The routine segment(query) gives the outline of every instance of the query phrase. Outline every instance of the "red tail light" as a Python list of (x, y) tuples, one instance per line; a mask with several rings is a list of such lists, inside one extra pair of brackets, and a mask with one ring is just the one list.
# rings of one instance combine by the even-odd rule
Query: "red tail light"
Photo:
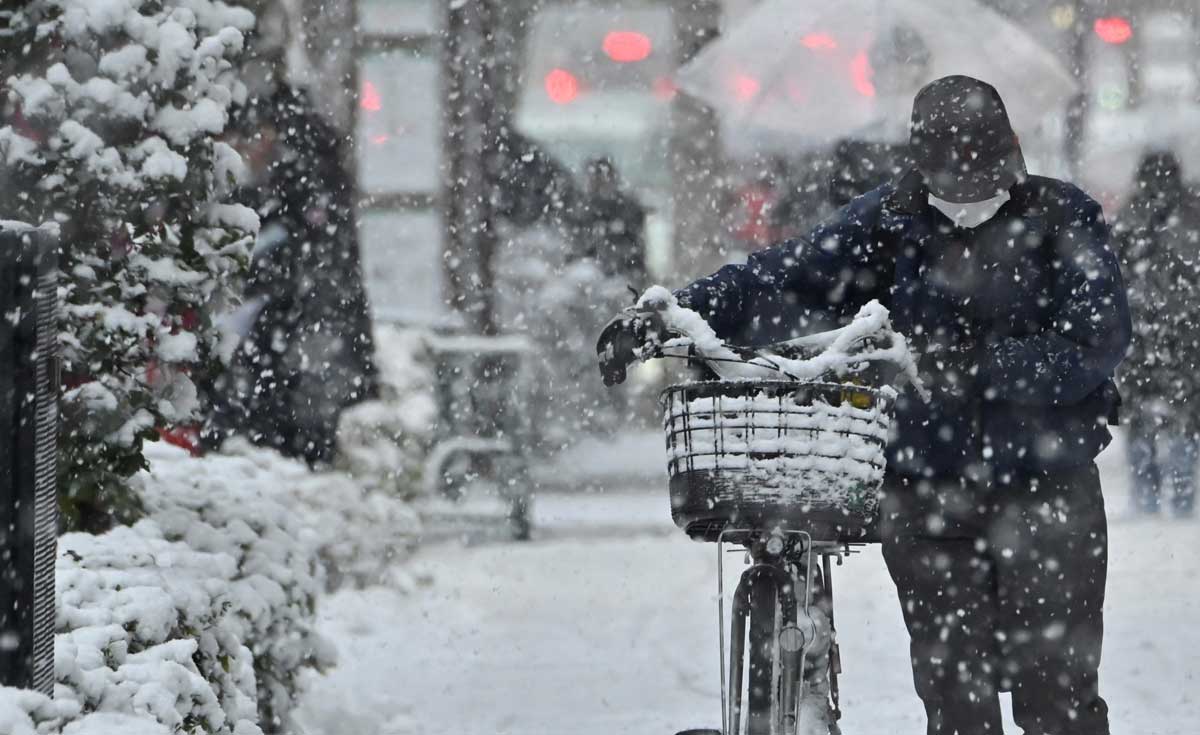
[(545, 78), (545, 88), (547, 95), (554, 103), (562, 105), (568, 104), (578, 97), (580, 88), (578, 79), (568, 71), (560, 68), (555, 68), (548, 73)]
[(816, 51), (823, 51), (834, 50), (838, 48), (838, 44), (835, 38), (828, 34), (824, 33), (811, 33), (804, 36), (801, 40), (801, 44), (810, 49)]
[(612, 60), (621, 63), (630, 63), (644, 60), (651, 54), (653, 47), (651, 39), (644, 34), (633, 31), (612, 31), (605, 36), (602, 46), (604, 52)]

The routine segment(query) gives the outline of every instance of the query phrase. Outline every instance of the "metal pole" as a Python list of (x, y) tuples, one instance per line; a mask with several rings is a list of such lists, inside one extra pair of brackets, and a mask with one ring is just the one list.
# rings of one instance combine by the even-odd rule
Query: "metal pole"
[[(500, 331), (495, 292), (495, 262), (499, 246), (496, 224), (499, 195), (507, 159), (508, 110), (513, 103), (517, 65), (518, 30), (530, 5), (493, 0), (447, 3), (443, 69), (445, 86), (444, 153), (447, 165), (442, 198), (445, 230), (444, 275), (450, 307), (461, 316), (467, 333), (495, 337)], [(529, 536), (529, 511), (528, 480), (520, 445), (523, 424), (517, 394), (520, 356), (480, 350), (472, 356), (469, 425), (462, 428), (475, 436), (510, 442), (517, 450), (508, 455), (476, 457), (474, 469), (498, 484), (511, 501), (509, 520), (518, 539)]]
[(725, 646), (725, 628), (723, 578), (723, 539), (724, 533), (722, 532), (717, 541), (718, 607), (719, 631), (719, 641), (721, 700), (722, 735), (730, 735), (727, 711), (728, 707), (727, 694)]
[(1090, 80), (1088, 72), (1088, 50), (1089, 26), (1092, 15), (1085, 0), (1075, 0), (1075, 20), (1071, 30), (1072, 35), (1070, 47), (1070, 71), (1075, 74), (1079, 89), (1078, 94), (1069, 102), (1065, 121), (1064, 152), (1068, 174), (1071, 180), (1079, 180), (1083, 138), (1086, 132), (1086, 118)]
[[(719, 137), (719, 124), (715, 111), (696, 99), (682, 93), (673, 100), (671, 114), (671, 134), (672, 204), (674, 211), (674, 249), (670, 271), (676, 277), (714, 270), (722, 263), (720, 249), (723, 242), (721, 227), (724, 215), (723, 190), (716, 183), (722, 180), (725, 164)], [(705, 46), (718, 37), (722, 4), (716, 0), (676, 0), (673, 5), (678, 45), (678, 63), (682, 65), (693, 58)], [(655, 274), (664, 278), (672, 274)]]
[(496, 249), (496, 236), (494, 224), (495, 180), (492, 159), (499, 136), (494, 98), (498, 91), (502, 61), (497, 58), (495, 23), (498, 16), (496, 0), (473, 0), (463, 3), (448, 3), (444, 49), (445, 95), (445, 153), (447, 161), (444, 191), (446, 237), (444, 263), (450, 306), (461, 314), (471, 333), (487, 335), (495, 334), (493, 261)]
[(48, 231), (29, 228), (0, 227), (0, 301), (6, 314), (19, 314), (17, 321), (0, 320), (0, 428), (0, 519), (0, 556), (5, 562), (0, 568), (0, 685), (35, 689), (50, 696), (53, 686), (55, 601), (54, 574), (57, 532), (57, 400), (59, 379), (56, 360), (57, 320), (56, 240)]

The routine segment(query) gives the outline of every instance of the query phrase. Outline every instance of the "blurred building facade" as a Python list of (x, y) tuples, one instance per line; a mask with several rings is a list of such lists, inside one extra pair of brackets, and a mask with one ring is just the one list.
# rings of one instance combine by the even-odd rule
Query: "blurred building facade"
[[(462, 30), (450, 28), (465, 5), (437, 0), (356, 0), (344, 3), (280, 0), (298, 10), (300, 31), (308, 33), (303, 67), (331, 119), (350, 133), (360, 196), (359, 224), (372, 303), (378, 314), (405, 322), (440, 323), (487, 285), (486, 266), (463, 267), (461, 260), (479, 257), (480, 231), (495, 227), (478, 198), (498, 196), (485, 171), (477, 171), (482, 188), (463, 194), (463, 170), (453, 168), (464, 139), (450, 127), (463, 121), (453, 78), (480, 77), (490, 99), (484, 123), (493, 137), (514, 131), (533, 142), (578, 183), (584, 161), (597, 155), (612, 155), (631, 190), (650, 211), (646, 236), (651, 277), (664, 279), (705, 270), (730, 256), (730, 201), (740, 182), (750, 181), (772, 164), (763, 160), (740, 161), (721, 148), (713, 113), (673, 88), (669, 73), (754, 7), (756, 0), (653, 1), (489, 0), (468, 4), (492, 30), (480, 41), (461, 40)], [(1030, 164), (1041, 173), (1074, 176), (1112, 209), (1123, 199), (1137, 157), (1147, 145), (1179, 145), (1200, 120), (1196, 3), (1186, 0), (984, 0), (1022, 26), (1079, 75), (1081, 97), (1064, 101), (1061, 119), (1024, 135), (1047, 140)], [(1190, 151), (1181, 150), (1187, 170), (1200, 166)], [(822, 161), (795, 160), (793, 167), (819, 167)], [(454, 210), (459, 193), (476, 204)], [(472, 55), (489, 56), (487, 63), (460, 63)]]
[(1064, 123), (1064, 155), (1059, 173), (1070, 175), (1101, 200), (1111, 214), (1127, 197), (1138, 159), (1147, 148), (1173, 148), (1182, 158), (1187, 172), (1200, 172), (1200, 150), (1189, 144), (1200, 121), (1200, 4), (1185, 0), (987, 0), (989, 4), (1020, 23), (1060, 57), (1079, 79), (1081, 96), (1068, 108)]
[[(486, 171), (470, 172), (473, 156), (522, 155), (530, 143), (581, 185), (585, 162), (601, 155), (613, 158), (628, 190), (649, 210), (646, 239), (651, 273), (663, 275), (681, 259), (675, 243), (697, 243), (692, 251), (716, 249), (712, 182), (721, 175), (710, 115), (678, 95), (670, 83), (671, 72), (718, 31), (719, 2), (472, 2), (475, 28), (485, 19), (489, 32), (476, 39), (460, 4), (426, 0), (356, 0), (355, 45), (357, 84), (353, 129), (362, 202), (360, 224), (366, 268), (377, 313), (391, 320), (428, 324), (454, 320), (454, 311), (472, 314), (491, 307), (475, 302), (479, 290), (489, 289), (496, 245), (486, 239), (497, 226), (486, 202), (509, 196), (497, 187), (521, 187), (525, 182), (499, 179), (497, 171), (513, 171), (512, 161), (493, 161)], [(466, 138), (482, 125), (492, 146), (483, 151)]]

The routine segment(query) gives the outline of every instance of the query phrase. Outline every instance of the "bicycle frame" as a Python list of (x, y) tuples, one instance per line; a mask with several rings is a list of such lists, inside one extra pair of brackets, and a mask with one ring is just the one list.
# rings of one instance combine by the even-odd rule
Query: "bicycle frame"
[[(779, 686), (772, 686), (770, 718), (764, 721), (761, 713), (749, 713), (746, 735), (827, 735), (837, 732), (838, 709), (836, 676), (839, 668), (832, 618), (829, 558), (844, 553), (838, 544), (825, 544), (823, 549), (814, 553), (814, 544), (808, 532), (778, 530), (771, 532), (753, 529), (725, 529), (718, 539), (718, 593), (723, 735), (741, 735), (747, 623), (751, 615), (750, 591), (756, 584), (769, 584), (774, 588), (777, 612), (773, 619), (772, 674)], [(753, 564), (744, 571), (734, 594), (731, 610), (728, 682), (726, 678), (725, 643), (724, 558), (727, 536), (743, 536)], [(822, 575), (821, 594), (830, 604), (829, 614), (816, 605), (816, 574)], [(813, 561), (818, 553), (823, 564), (819, 570)]]
[[(833, 626), (831, 560), (851, 551), (837, 523), (827, 535), (822, 535), (819, 503), (811, 516), (791, 519), (786, 509), (764, 503), (762, 509), (739, 493), (722, 494), (726, 486), (714, 483), (721, 471), (744, 472), (754, 459), (774, 460), (782, 455), (786, 432), (817, 431), (806, 425), (795, 427), (777, 417), (770, 448), (756, 451), (749, 435), (758, 427), (749, 417), (757, 412), (785, 415), (782, 405), (777, 412), (750, 407), (721, 411), (716, 402), (724, 395), (720, 391), (683, 402), (685, 408), (674, 414), (674, 404), (665, 403), (668, 449), (674, 452), (676, 435), (684, 436), (684, 457), (719, 457), (727, 451), (742, 461), (725, 468), (713, 461), (680, 471), (672, 464), (672, 501), (679, 494), (684, 502), (672, 506), (676, 523), (691, 535), (693, 526), (701, 526), (704, 541), (717, 534), (719, 639), (722, 735), (743, 735), (743, 714), (747, 714), (745, 735), (838, 735), (840, 659)], [(643, 360), (659, 357), (704, 362), (740, 400), (761, 395), (765, 384), (856, 386), (870, 397), (865, 406), (856, 405), (844, 390), (828, 405), (890, 409), (900, 386), (909, 382), (922, 399), (929, 400), (905, 338), (892, 330), (886, 309), (876, 302), (866, 305), (849, 325), (827, 332), (759, 349), (731, 346), (718, 337), (701, 315), (682, 306), (665, 288), (640, 300), (632, 330), (645, 342), (634, 354)], [(725, 544), (733, 539), (745, 547), (752, 563), (742, 574), (732, 598), (727, 665), (724, 572)], [(693, 403), (714, 443), (712, 452), (697, 452), (690, 443), (692, 428), (687, 425)], [(883, 436), (845, 431), (884, 455)], [(732, 449), (723, 449), (724, 416), (734, 418)], [(732, 518), (759, 528), (725, 528)], [(705, 510), (688, 516), (695, 495)], [(875, 508), (864, 501), (854, 506), (864, 516)], [(667, 389), (670, 395), (695, 389), (686, 384)], [(806, 484), (831, 479), (821, 476), (796, 480)], [(759, 389), (757, 393), (737, 393), (747, 383)], [(810, 530), (769, 529), (777, 523)], [(807, 459), (808, 445), (801, 445), (796, 455)], [(681, 416), (685, 427), (677, 431), (672, 421)], [(704, 414), (704, 400), (715, 402), (708, 414)], [(749, 692), (747, 709), (743, 707), (743, 686)], [(724, 477), (727, 486), (738, 484), (738, 478)], [(855, 508), (835, 508), (846, 515)]]

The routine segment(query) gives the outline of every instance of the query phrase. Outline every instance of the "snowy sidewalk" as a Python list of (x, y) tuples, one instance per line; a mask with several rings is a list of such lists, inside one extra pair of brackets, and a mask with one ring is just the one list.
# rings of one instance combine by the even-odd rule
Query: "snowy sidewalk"
[[(323, 628), (341, 648), (340, 666), (315, 684), (303, 712), (313, 735), (442, 735), (539, 735), (627, 733), (669, 735), (688, 727), (719, 726), (719, 712), (714, 548), (671, 532), (663, 491), (636, 496), (556, 498), (541, 512), (556, 518), (546, 541), (473, 547), (439, 546), (422, 550), (413, 566), (428, 576), (429, 584), (410, 596), (383, 589), (342, 592), (321, 604)], [(1200, 523), (1140, 521), (1113, 523), (1106, 645), (1102, 687), (1112, 709), (1114, 735), (1178, 735), (1197, 731), (1200, 633), (1195, 623), (1200, 613)], [(905, 636), (893, 590), (876, 547), (836, 569), (838, 627), (843, 647), (843, 730), (849, 735), (922, 733), (923, 715), (912, 689)], [(1103, 458), (1110, 509), (1124, 510), (1124, 481), (1117, 452)], [(624, 526), (622, 519), (640, 520), (658, 504), (664, 535), (647, 525)]]

